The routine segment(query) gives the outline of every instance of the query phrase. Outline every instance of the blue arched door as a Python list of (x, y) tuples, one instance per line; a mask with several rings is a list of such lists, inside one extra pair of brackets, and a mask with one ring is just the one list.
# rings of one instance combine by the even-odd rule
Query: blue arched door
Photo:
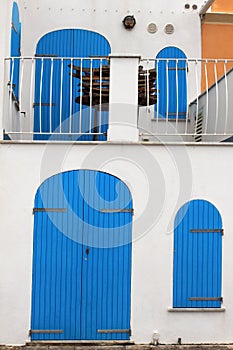
[(61, 173), (46, 180), (38, 189), (35, 200), (34, 217), (33, 273), (32, 286), (32, 303), (31, 340), (128, 340), (130, 335), (131, 261), (132, 223), (132, 200), (130, 192), (127, 186), (117, 178), (106, 173), (89, 170), (81, 170)]
[(158, 104), (155, 105), (155, 111), (158, 112), (158, 118), (176, 119), (177, 118), (182, 119), (186, 119), (187, 109), (187, 67), (186, 56), (183, 51), (176, 47), (166, 47), (160, 51), (156, 57), (157, 80), (158, 92)]
[(17, 57), (21, 57), (21, 25), (19, 17), (19, 11), (18, 6), (16, 2), (14, 2), (13, 5), (12, 10), (11, 41), (11, 57), (13, 58), (11, 62), (10, 79), (10, 80), (12, 84), (12, 89), (15, 95), (15, 97), (18, 101), (19, 87), (19, 77), (20, 61)]
[[(94, 139), (93, 135), (83, 136), (79, 137), (79, 133), (89, 133), (93, 127), (94, 109), (90, 121), (90, 110), (83, 104), (82, 111), (80, 114), (80, 105), (74, 101), (77, 96), (79, 96), (80, 80), (70, 75), (71, 71), (69, 65), (71, 64), (85, 68), (96, 68), (100, 67), (100, 61), (92, 60), (94, 61), (77, 59), (72, 60), (69, 58), (83, 58), (103, 56), (108, 56), (110, 52), (110, 46), (106, 38), (98, 33), (86, 30), (76, 29), (65, 29), (47, 33), (41, 38), (37, 44), (36, 53), (37, 60), (36, 65), (35, 91), (34, 112), (34, 139), (41, 140), (50, 138), (58, 140), (83, 140), (90, 141)], [(102, 134), (98, 138), (98, 140), (106, 140), (106, 136), (103, 135), (107, 130), (108, 118), (108, 113), (103, 111), (98, 118), (99, 123), (98, 128), (98, 132)], [(106, 60), (103, 60), (102, 64), (107, 64)]]
[(222, 237), (223, 233), (221, 216), (215, 206), (209, 202), (204, 200), (192, 200), (181, 207), (176, 216), (174, 234), (174, 254), (173, 295), (173, 307), (178, 308), (217, 308), (221, 307), (222, 298), (221, 291), (222, 269)]

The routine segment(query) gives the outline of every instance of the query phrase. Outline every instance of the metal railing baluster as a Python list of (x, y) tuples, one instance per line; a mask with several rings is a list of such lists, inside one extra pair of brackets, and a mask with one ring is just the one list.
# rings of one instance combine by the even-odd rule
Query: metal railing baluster
[(44, 58), (42, 58), (41, 61), (40, 82), (39, 99), (39, 132), (41, 135), (42, 131), (42, 96), (43, 82), (43, 78), (44, 62)]
[(62, 119), (63, 105), (62, 107), (63, 101), (63, 76), (64, 72), (63, 74), (64, 66), (64, 58), (61, 59), (61, 64), (60, 81), (60, 114), (59, 129), (60, 135), (62, 132)]
[(217, 134), (218, 120), (219, 101), (218, 87), (218, 83), (217, 66), (217, 60), (215, 60), (214, 63), (214, 76), (216, 87), (216, 105), (215, 122), (215, 130), (214, 134), (216, 135)]
[(228, 119), (229, 111), (229, 95), (228, 86), (227, 71), (226, 67), (227, 63), (227, 60), (225, 60), (224, 63), (224, 72), (225, 88), (225, 97), (226, 105), (225, 103), (226, 109), (225, 123), (224, 134), (228, 133), (227, 132)]
[(93, 92), (93, 59), (90, 59), (90, 102), (89, 119), (89, 133), (91, 133), (92, 127), (92, 100), (93, 94), (92, 96)]
[(205, 122), (205, 131), (204, 133), (206, 136), (207, 132), (208, 123), (209, 113), (209, 93), (208, 88), (209, 84), (208, 79), (208, 72), (207, 67), (208, 61), (206, 60), (205, 59), (204, 64), (205, 77), (206, 93), (206, 105)]
[[(72, 114), (73, 110), (72, 112), (73, 98), (73, 78), (71, 73), (70, 75), (70, 99), (69, 116), (69, 132), (71, 135), (72, 131)], [(71, 58), (71, 67), (73, 67), (73, 58)]]
[(55, 59), (51, 58), (51, 62), (50, 77), (50, 93), (49, 91), (50, 96), (50, 100), (49, 117), (50, 122), (49, 129), (51, 134), (52, 132), (52, 104), (53, 88), (53, 74), (54, 60)]

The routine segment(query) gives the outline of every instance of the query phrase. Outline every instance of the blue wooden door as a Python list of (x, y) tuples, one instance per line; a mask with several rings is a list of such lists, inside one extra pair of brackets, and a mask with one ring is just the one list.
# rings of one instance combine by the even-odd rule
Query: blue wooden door
[(62, 173), (54, 176), (45, 181), (40, 187), (35, 197), (32, 297), (31, 340), (126, 340), (130, 338), (130, 306), (131, 284), (131, 252), (132, 230), (132, 200), (128, 187), (117, 178), (105, 173), (88, 170), (80, 170)]
[[(110, 47), (108, 42), (105, 37), (97, 33), (90, 31), (78, 29), (64, 29), (48, 33), (42, 37), (38, 43), (36, 50), (37, 61), (36, 66), (34, 113), (34, 139), (42, 140), (50, 138), (58, 140), (84, 140), (89, 141), (93, 140), (93, 135), (81, 136), (80, 138), (78, 133), (88, 133), (92, 126), (93, 121), (90, 121), (90, 109), (83, 105), (81, 114), (80, 112), (80, 105), (75, 103), (75, 99), (79, 95), (79, 79), (75, 78), (70, 75), (71, 71), (69, 65), (73, 64), (77, 66), (81, 66), (81, 60), (77, 59), (69, 59), (76, 57), (84, 58), (94, 56), (108, 56), (110, 52)], [(95, 61), (86, 60), (82, 61), (82, 68), (96, 68), (100, 66), (100, 61)], [(103, 133), (107, 130), (108, 118), (108, 113), (103, 112), (101, 122), (102, 124), (98, 131)], [(82, 118), (81, 124), (79, 118)], [(100, 137), (101, 141), (104, 136)], [(92, 114), (94, 117), (94, 110)], [(107, 62), (103, 61), (103, 64)]]
[(158, 104), (155, 105), (155, 110), (158, 115), (159, 118), (175, 119), (177, 118), (182, 119), (186, 119), (187, 105), (187, 67), (186, 56), (183, 51), (175, 47), (166, 47), (158, 53), (156, 63), (157, 75), (158, 97)]
[(222, 234), (223, 234), (221, 217), (216, 207), (209, 202), (204, 200), (193, 200), (181, 207), (176, 216), (175, 222), (174, 241), (174, 254), (173, 295), (173, 307), (194, 308), (217, 308), (221, 307), (221, 287), (222, 265)]
[(20, 61), (17, 57), (21, 57), (21, 25), (19, 17), (19, 11), (18, 6), (16, 2), (13, 3), (12, 12), (12, 17), (11, 38), (11, 56), (13, 59), (11, 62), (10, 76), (10, 80), (12, 84), (12, 89), (15, 95), (15, 97), (18, 101), (19, 89), (19, 79)]

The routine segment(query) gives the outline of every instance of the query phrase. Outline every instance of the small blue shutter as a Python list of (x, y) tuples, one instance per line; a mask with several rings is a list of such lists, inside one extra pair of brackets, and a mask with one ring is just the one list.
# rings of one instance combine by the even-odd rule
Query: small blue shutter
[[(38, 189), (35, 200), (34, 219), (34, 235), (33, 258), (31, 340), (127, 340), (130, 336), (131, 264), (132, 234), (132, 200), (130, 192), (127, 186), (117, 178), (109, 174), (90, 170), (81, 170), (65, 172), (54, 176), (46, 180)], [(43, 208), (53, 208), (52, 212), (43, 211)], [(125, 212), (119, 212), (118, 209), (125, 209)], [(46, 330), (52, 332), (42, 332)]]
[(179, 60), (176, 63), (176, 59), (186, 59), (186, 56), (183, 51), (176, 47), (166, 47), (158, 53), (156, 63), (157, 75), (158, 97), (158, 105), (159, 106), (155, 105), (155, 111), (159, 113), (158, 117), (161, 118), (175, 119), (177, 116), (181, 119), (186, 119), (187, 103), (187, 62), (184, 60)]
[[(79, 57), (81, 58), (95, 56), (108, 56), (110, 52), (110, 46), (106, 38), (99, 34), (91, 31), (76, 29), (64, 29), (49, 33), (42, 37), (37, 45), (36, 54), (40, 56), (54, 56), (53, 64), (51, 59), (37, 59), (36, 68), (35, 96), (34, 119), (34, 133), (44, 132), (49, 134), (47, 135), (34, 134), (34, 139), (46, 139), (50, 138), (53, 132), (58, 132), (69, 133), (70, 129), (73, 133), (78, 132), (88, 133), (90, 130), (90, 111), (88, 107), (84, 105), (82, 107), (82, 129), (79, 130), (80, 123), (79, 120), (80, 105), (75, 102), (75, 98), (81, 94), (78, 92), (80, 80), (77, 78), (72, 78), (72, 97), (70, 95), (71, 79), (70, 74), (71, 70), (69, 67), (71, 60), (65, 59), (62, 64), (61, 60), (56, 60), (56, 57)], [(80, 140), (89, 141), (93, 140), (93, 136), (75, 136), (53, 135), (51, 139), (62, 140)], [(108, 125), (108, 113), (102, 111), (101, 116), (101, 126), (99, 132), (106, 132)], [(90, 68), (90, 59), (83, 62), (83, 67)], [(73, 60), (74, 65), (80, 66), (82, 60)], [(52, 99), (50, 95), (50, 88), (51, 74), (52, 76)], [(93, 68), (100, 66), (99, 63), (93, 63)], [(70, 109), (70, 99), (72, 98), (72, 104)], [(106, 137), (100, 136), (101, 139), (106, 140)], [(52, 115), (52, 120), (50, 120), (50, 112)], [(63, 80), (61, 86), (61, 75)], [(95, 112), (93, 107), (93, 118)], [(41, 79), (42, 73), (44, 78)], [(41, 117), (41, 125), (40, 122), (40, 115)]]
[(20, 60), (16, 57), (20, 57), (21, 53), (20, 54), (21, 40), (21, 24), (19, 20), (19, 11), (17, 3), (13, 2), (12, 14), (12, 18), (11, 39), (11, 57), (15, 58), (11, 63), (10, 76), (11, 81), (12, 79), (12, 84), (15, 96), (18, 100), (19, 88), (19, 78)]
[(194, 308), (217, 308), (221, 307), (221, 287), (222, 265), (222, 222), (221, 217), (216, 207), (209, 202), (204, 200), (193, 200), (181, 207), (176, 216), (174, 234), (174, 246), (173, 303), (173, 307)]

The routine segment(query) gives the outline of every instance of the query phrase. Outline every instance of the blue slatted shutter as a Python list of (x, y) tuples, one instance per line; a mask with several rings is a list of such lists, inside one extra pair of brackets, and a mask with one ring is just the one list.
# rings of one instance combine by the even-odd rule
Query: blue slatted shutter
[[(76, 29), (64, 29), (48, 33), (42, 37), (38, 43), (36, 51), (37, 58), (36, 69), (35, 95), (34, 112), (34, 139), (48, 139), (54, 132), (59, 133), (79, 132), (84, 133), (88, 133), (93, 124), (93, 116), (90, 123), (90, 109), (83, 105), (81, 114), (80, 111), (80, 105), (74, 101), (81, 94), (78, 92), (80, 80), (70, 76), (71, 69), (68, 67), (71, 63), (77, 66), (81, 66), (81, 60), (71, 60), (67, 58), (77, 57), (84, 58), (94, 56), (108, 56), (110, 52), (110, 46), (106, 38), (99, 34), (91, 31)], [(58, 140), (73, 140), (93, 141), (93, 135), (82, 136), (58, 135), (53, 134), (52, 138)], [(101, 125), (98, 132), (106, 132), (108, 124), (108, 113), (102, 111), (101, 118)], [(84, 60), (82, 63), (83, 68), (90, 68), (91, 60)], [(100, 62), (96, 63), (93, 61), (92, 68), (99, 67)], [(106, 136), (100, 136), (100, 140), (106, 140)], [(55, 58), (68, 57), (62, 61)], [(45, 58), (52, 55), (53, 59)], [(39, 135), (40, 132), (47, 133), (43, 135)], [(80, 124), (79, 118), (83, 118)], [(94, 109), (92, 114), (94, 117)]]
[(222, 251), (222, 222), (221, 217), (217, 209), (210, 203), (204, 200), (193, 200), (183, 206), (178, 212), (175, 220), (174, 243), (174, 266), (173, 307), (194, 308), (217, 308), (221, 307), (221, 301)]
[[(175, 47), (166, 47), (158, 53), (156, 57), (157, 61), (156, 65), (157, 73), (158, 99), (158, 105), (159, 106), (155, 105), (155, 111), (159, 113), (158, 117), (161, 118), (176, 119), (177, 115), (179, 119), (185, 119), (187, 110), (187, 64), (185, 60), (186, 56), (183, 51)], [(176, 63), (176, 58), (178, 60)]]
[(11, 57), (14, 58), (11, 63), (10, 75), (10, 79), (12, 84), (13, 89), (16, 99), (18, 99), (19, 91), (19, 80), (20, 60), (16, 58), (21, 56), (21, 24), (19, 18), (19, 11), (17, 3), (13, 3), (12, 13), (12, 17), (11, 38)]
[(34, 219), (33, 274), (32, 291), (31, 340), (127, 340), (130, 336), (131, 261), (132, 223), (132, 199), (128, 187), (116, 177), (100, 172), (85, 170), (79, 170), (62, 173), (54, 176), (45, 181), (40, 187), (35, 198)]

